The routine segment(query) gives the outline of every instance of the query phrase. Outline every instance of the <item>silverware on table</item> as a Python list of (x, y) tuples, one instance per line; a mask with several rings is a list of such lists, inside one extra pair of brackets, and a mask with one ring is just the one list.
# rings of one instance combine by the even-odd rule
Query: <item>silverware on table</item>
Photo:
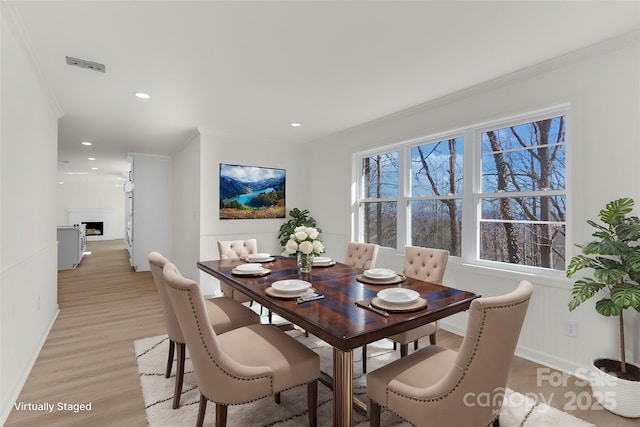
[(373, 306), (369, 303), (362, 302), (360, 301), (356, 301), (355, 304), (360, 307), (363, 308), (367, 309), (381, 315), (385, 317), (389, 317), (389, 313), (383, 310), (377, 308)]

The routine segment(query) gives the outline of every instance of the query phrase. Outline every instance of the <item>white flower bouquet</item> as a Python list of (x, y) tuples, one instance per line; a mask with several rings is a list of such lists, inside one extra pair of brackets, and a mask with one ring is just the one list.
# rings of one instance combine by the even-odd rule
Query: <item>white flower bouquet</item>
[(319, 238), (319, 233), (317, 228), (301, 226), (294, 229), (294, 233), (290, 235), (290, 237), (284, 248), (282, 255), (287, 256), (298, 254), (310, 255), (317, 256), (324, 252), (325, 248)]

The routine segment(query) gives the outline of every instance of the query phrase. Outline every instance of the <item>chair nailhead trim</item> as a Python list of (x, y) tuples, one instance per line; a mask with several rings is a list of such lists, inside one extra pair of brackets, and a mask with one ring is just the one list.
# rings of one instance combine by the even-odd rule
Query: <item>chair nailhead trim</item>
[(409, 396), (387, 389), (387, 401), (388, 403), (390, 393), (403, 398), (413, 401), (420, 402), (436, 402), (445, 398), (451, 394), (460, 386), (476, 356), (478, 348), (478, 344), (483, 333), (486, 321), (487, 310), (510, 308), (521, 304), (529, 300), (529, 298), (509, 304), (499, 306), (487, 307), (483, 307), (483, 313), (482, 320), (477, 339), (473, 349), (472, 354), (463, 372), (456, 383), (453, 388), (443, 395), (430, 399), (416, 399), (415, 397)]
[[(189, 301), (196, 323), (201, 342), (207, 353), (211, 362), (226, 375), (237, 381), (253, 381), (268, 378), (270, 381), (270, 385), (271, 393), (249, 401), (243, 403), (249, 403), (274, 394), (273, 389), (273, 375), (266, 375), (250, 378), (239, 377), (223, 368), (215, 359), (206, 343), (199, 318), (197, 314), (194, 301), (191, 292), (187, 289), (176, 288), (172, 286), (173, 289), (184, 292), (188, 292)], [(203, 394), (207, 400), (215, 402), (215, 401), (211, 399)]]

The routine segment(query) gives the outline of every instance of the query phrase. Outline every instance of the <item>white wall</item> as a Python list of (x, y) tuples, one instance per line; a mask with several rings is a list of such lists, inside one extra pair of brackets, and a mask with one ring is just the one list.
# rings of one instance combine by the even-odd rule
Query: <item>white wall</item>
[[(591, 239), (591, 231), (584, 221), (595, 217), (606, 202), (622, 196), (633, 197), (640, 205), (640, 119), (640, 36), (636, 33), (498, 80), (376, 121), (312, 143), (307, 149), (308, 167), (307, 176), (324, 178), (308, 181), (309, 194), (323, 195), (309, 198), (308, 205), (322, 226), (328, 251), (338, 257), (344, 256), (344, 247), (351, 236), (354, 153), (452, 130), (460, 127), (570, 103), (568, 169), (569, 179), (568, 242), (585, 242)], [(605, 318), (595, 313), (591, 301), (570, 314), (567, 308), (572, 283), (564, 277), (531, 276), (458, 263), (451, 259), (444, 283), (490, 296), (512, 290), (523, 277), (533, 282), (536, 288), (517, 351), (522, 356), (570, 372), (587, 365), (591, 357), (606, 354), (617, 355), (617, 319)], [(629, 360), (640, 361), (639, 315), (629, 312), (627, 343)], [(382, 250), (378, 265), (402, 269), (402, 258), (396, 251)], [(441, 322), (447, 328), (460, 333), (466, 325), (466, 313)], [(571, 338), (564, 335), (564, 323), (568, 318), (579, 322), (579, 337)], [(568, 256), (578, 254), (572, 246)]]
[(5, 2), (2, 2), (1, 49), (1, 114), (0, 221), (0, 415), (0, 424), (6, 420), (58, 312), (57, 297), (57, 252), (55, 211), (56, 206), (57, 130), (58, 113), (33, 65)]
[(136, 271), (149, 271), (148, 254), (152, 251), (157, 251), (172, 260), (172, 191), (173, 185), (171, 168), (172, 162), (169, 157), (164, 156), (134, 153), (130, 153), (129, 157), (133, 164), (133, 242), (130, 261)]
[(200, 259), (200, 133), (196, 132), (190, 141), (188, 141), (182, 149), (172, 157), (172, 261), (184, 276), (196, 281), (199, 281), (199, 271), (195, 263)]
[[(278, 145), (272, 142), (246, 138), (240, 139), (236, 137), (211, 133), (201, 129), (201, 171), (200, 196), (201, 200), (200, 211), (200, 260), (218, 259), (217, 240), (231, 240), (257, 238), (259, 251), (279, 254), (281, 250), (277, 237), (280, 226), (287, 219), (219, 220), (219, 164), (224, 163), (286, 169), (286, 204), (287, 216), (289, 210), (295, 207), (303, 209), (307, 207), (308, 198), (307, 185), (308, 174), (304, 159), (304, 147), (300, 145)], [(200, 276), (200, 283), (208, 293), (218, 290), (218, 282), (203, 272)]]
[(125, 194), (122, 187), (122, 181), (106, 182), (102, 180), (97, 180), (90, 177), (73, 180), (66, 180), (64, 184), (57, 185), (57, 226), (73, 225), (69, 223), (69, 214), (68, 210), (85, 210), (87, 211), (108, 209), (113, 210), (113, 220), (112, 233), (111, 237), (115, 239), (123, 239), (125, 228)]

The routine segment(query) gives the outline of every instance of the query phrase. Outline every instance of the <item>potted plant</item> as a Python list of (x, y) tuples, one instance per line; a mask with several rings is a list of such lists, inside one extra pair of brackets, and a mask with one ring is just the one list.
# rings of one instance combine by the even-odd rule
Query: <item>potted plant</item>
[(629, 198), (621, 198), (610, 202), (598, 213), (602, 224), (590, 220), (586, 222), (596, 230), (592, 235), (596, 239), (585, 245), (576, 245), (582, 249), (582, 253), (572, 258), (567, 268), (566, 274), (569, 279), (576, 273), (584, 269), (592, 270), (593, 278), (587, 277), (577, 280), (572, 287), (572, 300), (568, 303), (571, 312), (584, 302), (597, 295), (600, 297), (595, 306), (596, 311), (603, 316), (618, 316), (619, 323), (620, 360), (602, 358), (594, 360), (595, 374), (592, 380), (592, 386), (596, 399), (607, 409), (614, 413), (629, 417), (640, 417), (640, 368), (626, 361), (623, 312), (631, 307), (640, 313), (640, 218), (631, 215), (635, 202)]
[(292, 217), (288, 221), (281, 225), (278, 236), (278, 238), (282, 248), (284, 248), (289, 240), (291, 235), (294, 234), (296, 228), (301, 226), (317, 228), (318, 232), (322, 232), (322, 230), (316, 227), (316, 221), (313, 217), (309, 216), (309, 209), (301, 210), (297, 208), (292, 208), (288, 215)]

